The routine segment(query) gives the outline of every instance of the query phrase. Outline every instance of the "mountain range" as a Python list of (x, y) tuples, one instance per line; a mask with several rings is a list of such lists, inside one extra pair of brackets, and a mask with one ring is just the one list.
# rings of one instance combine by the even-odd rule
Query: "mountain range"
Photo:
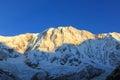
[(0, 80), (106, 80), (109, 74), (110, 75), (114, 69), (120, 65), (120, 33), (114, 32), (108, 33), (94, 34), (88, 31), (84, 30), (79, 30), (71, 26), (67, 26), (69, 27), (65, 27), (51, 28), (47, 29), (42, 32), (38, 33), (28, 33), (15, 36), (0, 36)]

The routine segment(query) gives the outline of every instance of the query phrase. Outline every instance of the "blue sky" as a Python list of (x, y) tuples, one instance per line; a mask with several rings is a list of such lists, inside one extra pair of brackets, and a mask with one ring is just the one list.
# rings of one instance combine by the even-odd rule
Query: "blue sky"
[(27, 32), (34, 33), (32, 32), (36, 33), (40, 32), (47, 28), (51, 27), (66, 26), (73, 26), (79, 29), (84, 29), (96, 34), (99, 33), (114, 32), (112, 31), (119, 32), (120, 32), (120, 0), (0, 0), (0, 35), (5, 35), (5, 36), (21, 34), (22, 33), (29, 33)]

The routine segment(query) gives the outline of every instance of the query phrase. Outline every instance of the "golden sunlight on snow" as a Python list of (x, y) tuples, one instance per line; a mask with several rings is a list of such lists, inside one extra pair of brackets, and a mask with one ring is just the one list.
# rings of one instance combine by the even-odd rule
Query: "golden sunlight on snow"
[[(71, 44), (78, 45), (85, 41), (86, 40), (88, 40), (98, 38), (104, 38), (108, 35), (106, 34), (99, 34), (95, 35), (90, 32), (83, 30), (78, 30), (75, 28), (71, 26), (67, 27), (63, 27), (53, 28), (48, 29), (41, 33), (37, 34), (31, 34), (29, 33), (15, 36), (11, 37), (6, 37), (0, 36), (0, 42), (1, 42), (17, 51), (21, 53), (25, 53), (23, 52), (28, 51), (33, 49), (37, 49), (41, 51), (46, 51), (46, 52), (50, 51), (52, 52), (58, 47), (64, 44)], [(111, 33), (109, 33), (111, 36), (118, 40), (120, 40), (120, 34), (115, 32)]]

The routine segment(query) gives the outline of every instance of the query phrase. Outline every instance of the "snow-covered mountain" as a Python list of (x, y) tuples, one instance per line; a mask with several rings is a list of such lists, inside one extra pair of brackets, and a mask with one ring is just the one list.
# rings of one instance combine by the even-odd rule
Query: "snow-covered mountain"
[(49, 52), (53, 52), (57, 47), (61, 46), (65, 43), (78, 45), (79, 44), (88, 39), (93, 39), (94, 37), (95, 36), (91, 33), (87, 31), (81, 30), (81, 31), (74, 28), (70, 26), (71, 27), (58, 27), (57, 29), (53, 28), (48, 29), (40, 33), (35, 34), (31, 34), (29, 33), (16, 36), (12, 37), (6, 37), (0, 36), (0, 42), (2, 42), (8, 46), (12, 48), (21, 53), (23, 53), (27, 51), (37, 49), (41, 51)]
[(120, 33), (112, 32), (113, 33), (98, 34), (94, 34), (90, 32), (83, 30), (78, 30), (72, 26), (66, 27), (51, 28), (39, 33), (33, 34), (29, 33), (15, 36), (8, 37), (0, 36), (0, 76), (4, 77), (0, 77), (3, 80), (5, 80), (4, 76), (11, 78), (9, 79), (14, 80), (14, 78), (5, 73), (7, 72), (6, 71), (10, 73), (15, 76), (21, 80), (105, 80), (106, 76), (111, 73), (114, 69), (116, 67), (120, 65)]

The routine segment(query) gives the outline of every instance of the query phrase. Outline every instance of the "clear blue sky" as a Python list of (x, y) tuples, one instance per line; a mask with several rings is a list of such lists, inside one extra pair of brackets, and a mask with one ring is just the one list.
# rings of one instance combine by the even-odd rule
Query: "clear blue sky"
[(120, 32), (120, 0), (0, 0), (0, 35), (15, 35), (23, 33), (32, 32), (36, 33), (39, 32), (43, 31), (45, 29), (50, 27), (67, 26), (71, 25), (79, 29), (84, 29), (90, 31), (94, 33), (103, 33), (117, 31), (115, 32)]

